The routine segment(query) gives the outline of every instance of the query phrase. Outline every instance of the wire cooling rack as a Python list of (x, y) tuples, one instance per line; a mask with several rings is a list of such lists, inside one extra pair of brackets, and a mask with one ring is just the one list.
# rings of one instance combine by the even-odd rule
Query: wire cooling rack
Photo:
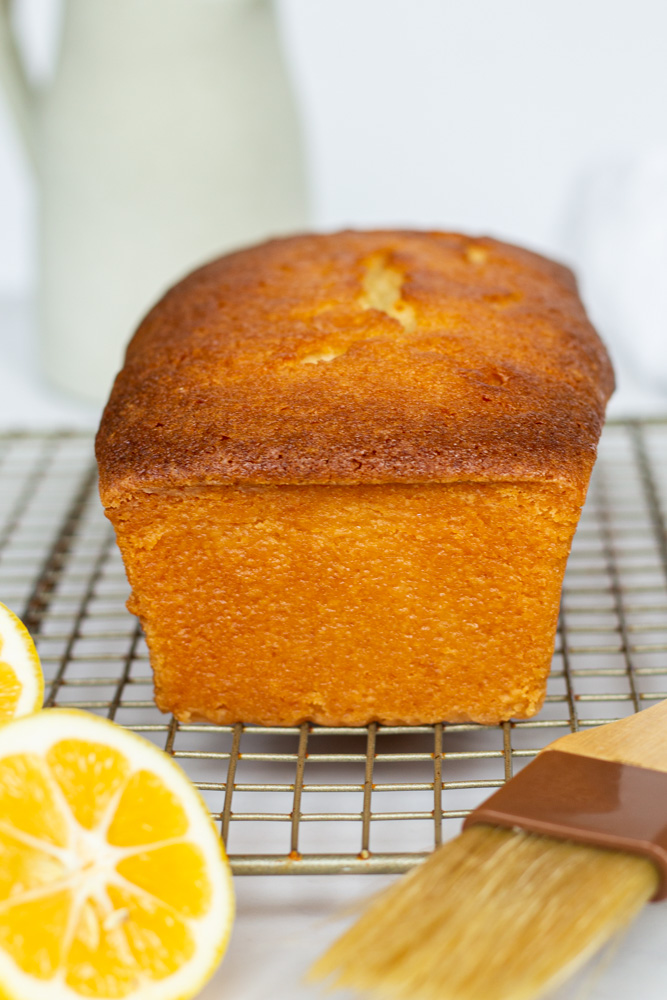
[(233, 869), (238, 874), (337, 872), (397, 872), (408, 868), (458, 829), (460, 819), (548, 743), (567, 732), (625, 716), (667, 695), (667, 421), (610, 424), (604, 432), (592, 484), (567, 570), (557, 642), (545, 706), (536, 718), (495, 727), (468, 725), (271, 728), (180, 723), (155, 709), (147, 650), (136, 621), (124, 608), (128, 587), (112, 533), (98, 502), (90, 434), (0, 434), (0, 598), (21, 616), (37, 639), (47, 684), (47, 705), (84, 708), (144, 735), (177, 759), (203, 794), (227, 844)]

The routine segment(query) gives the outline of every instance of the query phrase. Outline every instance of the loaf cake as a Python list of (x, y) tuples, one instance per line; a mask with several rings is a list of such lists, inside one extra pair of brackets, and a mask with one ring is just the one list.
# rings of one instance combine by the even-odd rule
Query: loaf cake
[(129, 607), (141, 619), (151, 656), (157, 705), (182, 720), (292, 725), (308, 720), (328, 725), (401, 724), (467, 721), (486, 723), (532, 716), (543, 701), (553, 649), (563, 571), (586, 492), (613, 377), (608, 355), (586, 317), (570, 270), (532, 253), (491, 239), (436, 232), (381, 231), (295, 236), (228, 255), (196, 271), (169, 291), (147, 316), (131, 341), (96, 438), (102, 502), (114, 526), (132, 591)]

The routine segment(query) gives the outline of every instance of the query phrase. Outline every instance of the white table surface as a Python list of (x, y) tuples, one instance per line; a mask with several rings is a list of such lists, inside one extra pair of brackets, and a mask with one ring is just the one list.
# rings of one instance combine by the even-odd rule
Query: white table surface
[[(201, 1000), (305, 1000), (322, 995), (318, 988), (304, 986), (301, 981), (306, 968), (346, 923), (350, 909), (391, 880), (385, 876), (319, 876), (247, 877), (236, 878), (237, 915), (229, 950), (221, 967), (201, 995)], [(27, 304), (22, 302), (0, 302), (0, 430), (23, 428), (46, 429), (69, 427), (95, 428), (99, 414), (98, 408), (65, 397), (51, 388), (37, 372), (37, 351)], [(615, 946), (611, 956), (575, 978), (557, 993), (557, 1000), (628, 1000), (665, 1000), (667, 993), (667, 904), (647, 907), (633, 927)], [(667, 414), (667, 398), (645, 390), (625, 377), (611, 409), (612, 416)]]

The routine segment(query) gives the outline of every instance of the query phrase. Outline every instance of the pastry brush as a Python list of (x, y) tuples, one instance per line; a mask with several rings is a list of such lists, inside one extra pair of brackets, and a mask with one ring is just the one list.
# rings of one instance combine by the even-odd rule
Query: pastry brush
[(630, 922), (648, 900), (667, 898), (667, 705), (667, 700), (636, 715), (556, 740), (466, 819), (462, 833), (378, 896), (358, 920), (311, 969), (310, 979), (332, 978), (332, 986), (356, 989), (375, 997), (420, 1000), (530, 1000), (555, 987), (611, 937)]

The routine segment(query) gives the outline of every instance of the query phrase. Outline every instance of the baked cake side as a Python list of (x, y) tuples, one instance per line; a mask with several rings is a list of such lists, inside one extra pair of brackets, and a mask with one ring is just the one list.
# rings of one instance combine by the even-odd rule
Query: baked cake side
[(542, 703), (552, 655), (562, 577), (579, 511), (579, 496), (564, 487), (523, 484), (396, 484), (379, 486), (214, 487), (172, 495), (146, 494), (114, 509), (111, 514), (133, 591), (130, 607), (142, 620), (155, 672), (157, 705), (181, 719), (292, 725), (308, 720), (330, 725), (361, 725), (373, 720), (391, 724), (413, 724), (444, 720), (488, 723), (532, 715)]

